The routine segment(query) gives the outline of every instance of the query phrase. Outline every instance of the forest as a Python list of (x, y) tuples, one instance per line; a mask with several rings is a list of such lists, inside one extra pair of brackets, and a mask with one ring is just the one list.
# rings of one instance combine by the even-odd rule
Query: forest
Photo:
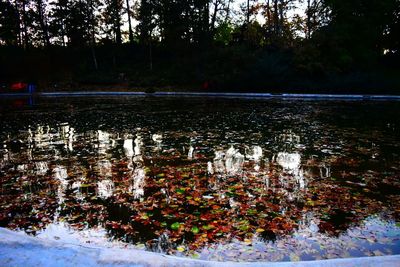
[(0, 83), (24, 82), (35, 83), (40, 90), (69, 90), (111, 88), (158, 90), (211, 91), (298, 92), (348, 93), (398, 93), (400, 88), (400, 0), (165, 0), (0, 0)]

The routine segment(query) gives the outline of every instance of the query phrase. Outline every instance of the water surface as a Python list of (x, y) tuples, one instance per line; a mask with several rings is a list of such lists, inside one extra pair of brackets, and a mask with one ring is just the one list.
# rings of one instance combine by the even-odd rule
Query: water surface
[(0, 226), (22, 231), (38, 236), (71, 242), (77, 235), (82, 242), (113, 245), (112, 241), (142, 249), (203, 259), (253, 261), (309, 260), (331, 258), (400, 254), (400, 126), (400, 102), (390, 101), (299, 100), (179, 97), (107, 97), (38, 98), (33, 101), (0, 98), (0, 184)]

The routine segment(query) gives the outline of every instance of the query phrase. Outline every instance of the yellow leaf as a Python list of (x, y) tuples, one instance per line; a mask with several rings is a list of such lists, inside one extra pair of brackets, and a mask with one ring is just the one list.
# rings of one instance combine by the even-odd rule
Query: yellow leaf
[(257, 229), (256, 230), (257, 233), (261, 233), (265, 231), (264, 229), (259, 228)]
[(300, 261), (300, 257), (298, 255), (292, 254), (290, 256), (290, 260), (294, 262), (296, 261)]
[(179, 252), (182, 252), (186, 249), (182, 246), (178, 246), (177, 249)]

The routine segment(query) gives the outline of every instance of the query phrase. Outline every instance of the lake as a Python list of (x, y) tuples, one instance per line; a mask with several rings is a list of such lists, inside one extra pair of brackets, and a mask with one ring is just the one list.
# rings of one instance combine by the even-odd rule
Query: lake
[(251, 98), (125, 96), (84, 97), (43, 97), (35, 99), (0, 98), (0, 226), (43, 238), (108, 246), (123, 246), (198, 259), (226, 261), (293, 261), (400, 254), (400, 101)]

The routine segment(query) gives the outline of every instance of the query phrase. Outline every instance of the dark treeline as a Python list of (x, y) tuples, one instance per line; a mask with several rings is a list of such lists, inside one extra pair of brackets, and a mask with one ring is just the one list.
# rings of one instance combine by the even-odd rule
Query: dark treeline
[(192, 90), (304, 91), (343, 92), (351, 91), (393, 93), (400, 88), (400, 0), (247, 0), (243, 1), (225, 0), (0, 0), (0, 82), (24, 81), (37, 83), (42, 89), (54, 89), (54, 85), (62, 89), (78, 89), (84, 85), (90, 86), (121, 85), (128, 87), (167, 87)]

